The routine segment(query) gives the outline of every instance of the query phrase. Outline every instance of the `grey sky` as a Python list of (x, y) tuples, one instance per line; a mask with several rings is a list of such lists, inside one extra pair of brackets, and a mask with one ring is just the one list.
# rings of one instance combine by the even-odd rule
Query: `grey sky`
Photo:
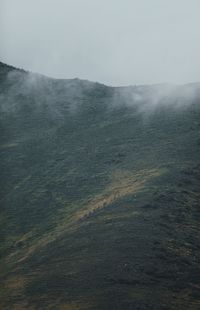
[(146, 84), (169, 82), (174, 83), (180, 83), (200, 81), (200, 0), (195, 0), (0, 0), (0, 60), (13, 65), (55, 77), (68, 78), (77, 77), (102, 82), (109, 85)]

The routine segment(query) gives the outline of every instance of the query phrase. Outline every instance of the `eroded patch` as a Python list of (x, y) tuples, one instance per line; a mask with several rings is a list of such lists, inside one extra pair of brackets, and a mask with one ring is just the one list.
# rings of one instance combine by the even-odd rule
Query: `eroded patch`
[(13, 262), (17, 263), (21, 263), (27, 259), (36, 251), (40, 248), (45, 246), (50, 243), (54, 241), (64, 233), (68, 233), (73, 232), (79, 228), (83, 221), (89, 219), (87, 218), (94, 215), (97, 211), (107, 207), (111, 204), (126, 196), (138, 193), (139, 191), (143, 189), (148, 181), (153, 178), (157, 177), (161, 175), (162, 171), (158, 169), (144, 169), (135, 173), (128, 171), (118, 170), (113, 172), (111, 176), (111, 181), (109, 185), (104, 189), (104, 191), (92, 198), (86, 202), (80, 204), (80, 211), (77, 211), (69, 217), (68, 215), (67, 220), (64, 216), (51, 231), (47, 234), (43, 235), (40, 239), (35, 241), (30, 246), (26, 247), (21, 251), (21, 250), (14, 252), (8, 259), (12, 259)]
[(26, 282), (26, 281), (25, 277), (20, 276), (16, 276), (11, 278), (10, 278), (7, 280), (5, 285), (6, 287), (7, 288), (11, 290), (23, 290), (25, 286)]
[(74, 216), (74, 220), (77, 221), (83, 220), (94, 214), (97, 210), (105, 208), (109, 205), (126, 196), (131, 194), (135, 194), (143, 188), (148, 180), (152, 178), (160, 175), (160, 171), (155, 169), (150, 170), (142, 170), (135, 174), (130, 172), (122, 171), (116, 171), (113, 173), (110, 185), (102, 192), (104, 193), (99, 194), (93, 198), (85, 209), (77, 212)]

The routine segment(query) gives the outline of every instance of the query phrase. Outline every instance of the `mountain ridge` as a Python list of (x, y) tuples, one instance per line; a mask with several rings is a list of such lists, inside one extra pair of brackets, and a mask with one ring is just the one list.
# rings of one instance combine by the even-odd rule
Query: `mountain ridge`
[(57, 78), (53, 77), (40, 73), (38, 73), (23, 69), (24, 68), (18, 68), (13, 65), (10, 65), (4, 62), (0, 61), (0, 65), (1, 69), (2, 72), (2, 68), (6, 68), (7, 70), (11, 70), (20, 71), (25, 73), (29, 73), (31, 74), (40, 76), (45, 78), (52, 79), (60, 81), (79, 81), (99, 84), (107, 87), (114, 88), (125, 88), (144, 87), (149, 87), (156, 86), (154, 87), (165, 86), (174, 86), (199, 85), (200, 83), (199, 81), (194, 82), (182, 83), (168, 83), (170, 82), (147, 84), (137, 84), (133, 85), (131, 84), (123, 86), (117, 86), (107, 85), (98, 81), (93, 81), (86, 79), (82, 79), (77, 77), (71, 78)]

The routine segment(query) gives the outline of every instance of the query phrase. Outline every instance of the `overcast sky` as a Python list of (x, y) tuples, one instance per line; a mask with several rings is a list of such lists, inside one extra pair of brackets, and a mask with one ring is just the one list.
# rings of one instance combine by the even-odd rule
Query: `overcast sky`
[(169, 82), (170, 83), (180, 83), (200, 81), (200, 0), (0, 0), (0, 60), (13, 65), (54, 77), (65, 78), (72, 78), (77, 77), (102, 82), (109, 85), (146, 84)]

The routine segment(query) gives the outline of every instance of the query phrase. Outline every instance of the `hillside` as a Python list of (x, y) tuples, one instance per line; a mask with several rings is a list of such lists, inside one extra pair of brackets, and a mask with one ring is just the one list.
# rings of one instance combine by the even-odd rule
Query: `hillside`
[(128, 87), (110, 87), (100, 84), (78, 79), (66, 80), (58, 80), (31, 73), (0, 63), (0, 114), (1, 212), (0, 217), (1, 237), (0, 290), (0, 309), (65, 309), (70, 310), (81, 309), (196, 310), (200, 308), (200, 231), (199, 227), (200, 203), (200, 84), (136, 86)]

